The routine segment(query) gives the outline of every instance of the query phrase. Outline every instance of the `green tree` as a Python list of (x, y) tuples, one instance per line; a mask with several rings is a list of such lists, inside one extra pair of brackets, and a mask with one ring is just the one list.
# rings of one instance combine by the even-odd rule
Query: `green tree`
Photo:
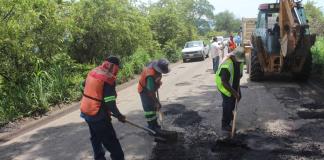
[(320, 35), (324, 35), (324, 29), (323, 31), (324, 23), (324, 19), (323, 14), (320, 7), (317, 7), (315, 2), (313, 1), (307, 1), (305, 5), (304, 6), (307, 18), (309, 22), (311, 32)]
[[(48, 97), (47, 91), (51, 90), (50, 88), (51, 84), (44, 81), (54, 77), (50, 72), (53, 67), (53, 59), (67, 50), (67, 32), (69, 29), (69, 22), (65, 6), (69, 8), (69, 3), (55, 0), (10, 0), (6, 1), (0, 1), (0, 18), (0, 65), (1, 69), (0, 73), (2, 83), (0, 89), (0, 97), (6, 97), (0, 100), (0, 115), (5, 117), (0, 117), (0, 120), (9, 119), (18, 115), (27, 115), (46, 110)], [(60, 73), (64, 78), (64, 73)]]
[(239, 19), (235, 18), (234, 14), (228, 11), (223, 11), (225, 12), (221, 12), (216, 15), (215, 16), (214, 21), (215, 19), (215, 30), (218, 31), (226, 31), (228, 33), (234, 32), (238, 32), (240, 27), (241, 23)]
[(74, 12), (75, 13), (74, 17), (76, 29), (73, 34), (74, 41), (70, 51), (71, 55), (80, 62), (88, 62), (94, 59), (101, 59), (106, 56), (111, 54), (123, 56), (131, 55), (140, 46), (148, 45), (152, 40), (152, 33), (151, 35), (149, 24), (146, 18), (126, 0), (98, 0), (94, 1), (90, 0), (82, 0), (76, 4)]
[(211, 30), (210, 23), (214, 16), (213, 12), (214, 8), (210, 3), (208, 0), (178, 0), (177, 3), (178, 13), (180, 13), (182, 18), (185, 18), (185, 21), (189, 24), (194, 26), (197, 30), (200, 35), (204, 35)]

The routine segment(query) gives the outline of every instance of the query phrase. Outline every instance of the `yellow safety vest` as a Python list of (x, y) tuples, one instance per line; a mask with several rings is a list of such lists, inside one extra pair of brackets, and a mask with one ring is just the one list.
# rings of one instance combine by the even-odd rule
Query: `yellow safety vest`
[[(234, 65), (233, 61), (229, 58), (222, 63), (216, 72), (215, 79), (216, 84), (219, 91), (225, 95), (229, 97), (231, 97), (231, 92), (226, 89), (225, 88), (222, 83), (221, 77), (220, 74), (222, 68), (227, 69), (230, 73), (230, 80), (229, 82), (231, 86), (233, 85), (234, 75)], [(240, 77), (243, 73), (243, 63), (240, 63)]]

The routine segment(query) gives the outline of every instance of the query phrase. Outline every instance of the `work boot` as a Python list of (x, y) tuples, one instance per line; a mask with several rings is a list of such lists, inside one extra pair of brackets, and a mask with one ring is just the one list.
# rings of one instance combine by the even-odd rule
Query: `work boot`
[(222, 127), (222, 131), (231, 132), (232, 130), (232, 126), (230, 125), (223, 125)]
[(158, 123), (156, 118), (155, 120), (149, 121), (148, 122), (148, 128), (156, 132), (159, 132), (161, 129), (161, 127)]

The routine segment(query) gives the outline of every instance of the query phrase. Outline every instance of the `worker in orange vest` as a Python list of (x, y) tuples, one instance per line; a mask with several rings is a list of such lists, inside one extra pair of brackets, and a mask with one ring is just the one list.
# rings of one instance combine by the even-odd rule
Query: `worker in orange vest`
[(85, 119), (89, 127), (91, 138), (90, 138), (92, 145), (94, 153), (94, 160), (105, 160), (105, 152), (102, 145), (109, 151), (112, 160), (124, 160), (124, 154), (119, 141), (116, 136), (116, 134), (111, 122), (111, 113), (118, 118), (118, 120), (124, 123), (126, 119), (125, 116), (120, 113), (116, 105), (116, 96), (117, 96), (115, 87), (116, 85), (116, 78), (118, 71), (121, 66), (120, 61), (117, 57), (111, 56), (106, 59), (101, 65), (93, 69), (89, 72), (85, 81), (82, 86), (83, 94), (80, 107), (81, 113), (81, 117)]
[(157, 132), (159, 132), (161, 127), (160, 126), (157, 121), (157, 112), (161, 107), (161, 106), (157, 98), (156, 94), (155, 94), (160, 87), (162, 83), (161, 81), (162, 75), (167, 73), (170, 71), (169, 66), (169, 61), (165, 59), (161, 59), (159, 60), (150, 62), (143, 70), (140, 76), (139, 82), (138, 85), (138, 91), (140, 95), (141, 100), (144, 111), (144, 115), (146, 119), (148, 124), (148, 128), (149, 128)]
[(229, 52), (235, 51), (233, 50), (236, 48), (236, 44), (235, 43), (232, 35), (230, 36), (229, 47), (230, 51)]

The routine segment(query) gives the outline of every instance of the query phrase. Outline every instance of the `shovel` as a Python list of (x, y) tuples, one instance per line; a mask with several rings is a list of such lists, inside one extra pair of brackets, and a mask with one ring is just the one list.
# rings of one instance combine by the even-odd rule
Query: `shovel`
[(231, 134), (231, 138), (233, 139), (235, 134), (236, 120), (237, 112), (237, 108), (238, 102), (236, 99), (235, 103), (235, 107), (233, 113), (233, 121)]
[(229, 148), (238, 147), (248, 149), (250, 148), (246, 145), (248, 144), (243, 143), (243, 141), (239, 139), (235, 139), (234, 137), (235, 133), (236, 122), (237, 110), (238, 101), (236, 99), (235, 103), (235, 107), (233, 111), (233, 121), (231, 133), (230, 137), (227, 137), (223, 139), (218, 139), (215, 144), (216, 145), (213, 145), (211, 149), (213, 153), (214, 152), (215, 152), (222, 149), (223, 148)]
[[(150, 135), (154, 136), (154, 141), (157, 142), (167, 143), (168, 142), (173, 142), (177, 141), (177, 134), (172, 133), (170, 132), (169, 134), (165, 132), (162, 132), (158, 133), (153, 130), (146, 127), (141, 126), (137, 124), (127, 120), (125, 120), (125, 124), (126, 123), (132, 126), (143, 130), (149, 132)], [(118, 118), (114, 115), (111, 115), (116, 118)]]
[[(160, 108), (158, 111), (159, 115), (159, 119), (160, 125), (162, 129), (164, 128), (163, 125), (163, 120), (164, 116), (163, 111), (162, 113)], [(158, 102), (161, 108), (162, 106), (160, 102), (159, 93), (157, 89), (157, 102), (158, 100), (157, 104)]]

